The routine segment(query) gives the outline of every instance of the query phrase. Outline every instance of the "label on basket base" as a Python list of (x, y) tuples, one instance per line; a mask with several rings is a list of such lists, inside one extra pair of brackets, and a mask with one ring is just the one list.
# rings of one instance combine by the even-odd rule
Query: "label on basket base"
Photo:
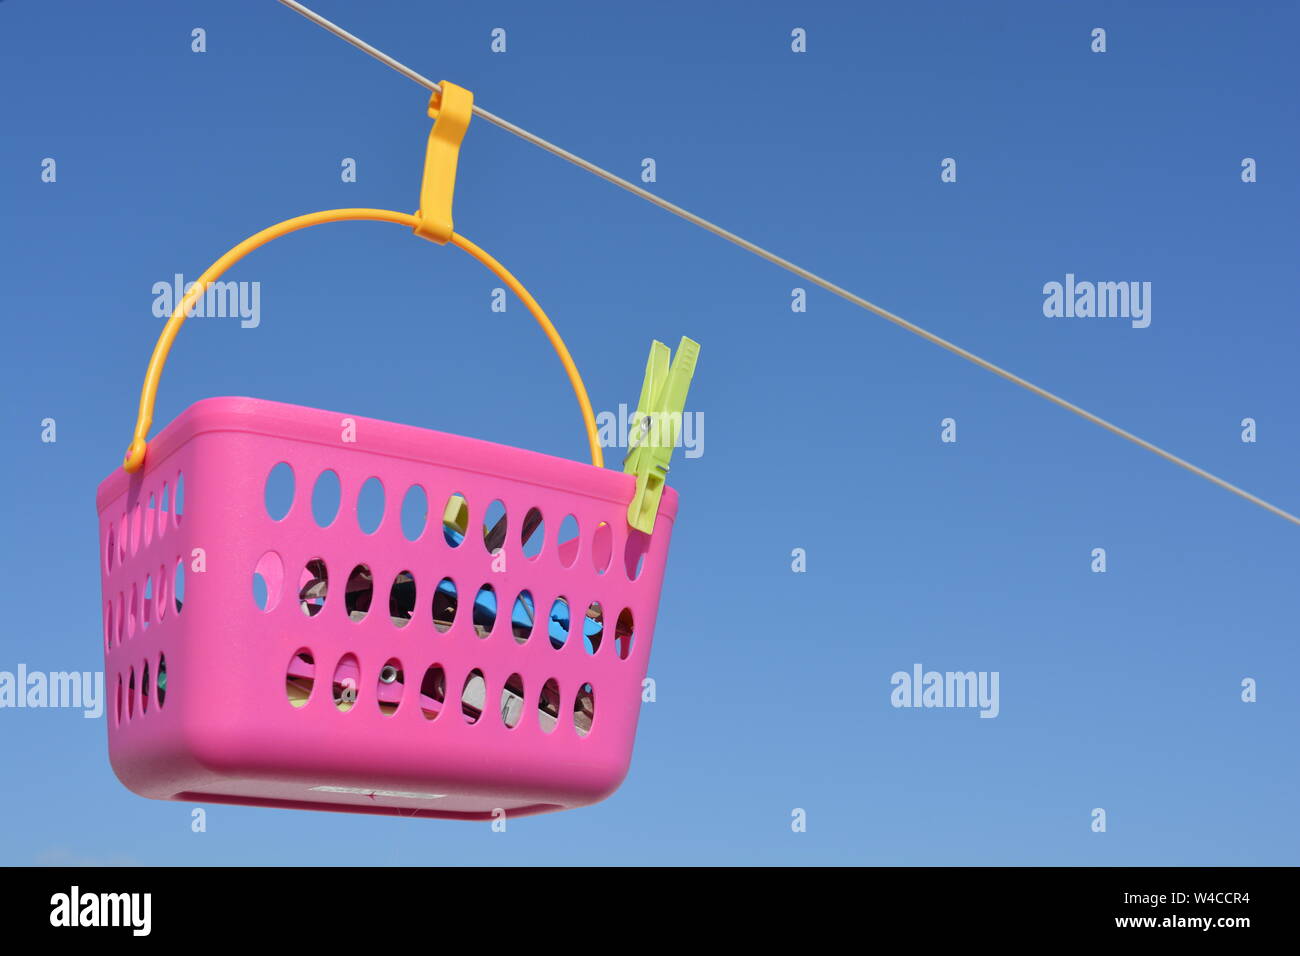
[(410, 792), (335, 786), (317, 786), (309, 789), (316, 792), (336, 793), (375, 797), (422, 799), (438, 799), (446, 797), (446, 794)]

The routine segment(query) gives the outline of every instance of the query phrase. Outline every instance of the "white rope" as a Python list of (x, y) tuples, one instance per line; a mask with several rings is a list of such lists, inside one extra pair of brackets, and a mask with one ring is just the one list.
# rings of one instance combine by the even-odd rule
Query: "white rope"
[[(1300, 525), (1300, 518), (1019, 376), (759, 246), (490, 112), (474, 105), (474, 115), (649, 202), (798, 276), (940, 347), (1037, 395), (1294, 524)], [(278, 1), (386, 65), (431, 91), (438, 91), (439, 84), (413, 70), (294, 0)]]

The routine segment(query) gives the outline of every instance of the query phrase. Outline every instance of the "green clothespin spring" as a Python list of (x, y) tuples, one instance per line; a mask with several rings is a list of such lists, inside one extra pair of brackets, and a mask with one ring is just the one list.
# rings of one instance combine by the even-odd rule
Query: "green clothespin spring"
[(630, 526), (648, 534), (652, 533), (672, 454), (680, 432), (681, 420), (690, 383), (694, 373), (700, 348), (699, 343), (683, 336), (670, 366), (670, 349), (657, 339), (652, 344), (647, 364), (645, 377), (628, 441), (629, 451), (624, 461), (624, 472), (636, 475), (636, 493), (627, 511)]

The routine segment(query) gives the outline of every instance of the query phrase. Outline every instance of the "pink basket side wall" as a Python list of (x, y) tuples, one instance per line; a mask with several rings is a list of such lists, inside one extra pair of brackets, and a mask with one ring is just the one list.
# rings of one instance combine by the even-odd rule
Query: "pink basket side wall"
[[(342, 442), (343, 414), (246, 399), (213, 399), (193, 405), (154, 439), (145, 471), (130, 477), (118, 469), (100, 487), (100, 555), (105, 611), (110, 757), (120, 779), (136, 793), (157, 798), (447, 816), (485, 816), (500, 807), (513, 815), (585, 805), (613, 793), (628, 770), (676, 503), (672, 489), (665, 494), (653, 537), (629, 533), (624, 512), (632, 491), (632, 476), (535, 453), (407, 426), (354, 417), (356, 443)], [(327, 468), (337, 473), (342, 487), (339, 513), (327, 528), (317, 527), (309, 504), (313, 482)], [(282, 461), (295, 473), (294, 506), (281, 521), (273, 521), (263, 505), (267, 475)], [(320, 614), (304, 615), (296, 590), (307, 561), (320, 558), (329, 571), (329, 592)], [(480, 531), (485, 507), (502, 500), (508, 518), (504, 572), (494, 570)], [(355, 622), (344, 612), (344, 582), (359, 563), (372, 570), (375, 594), (369, 614)], [(252, 571), (269, 551), (277, 555), (284, 574), (276, 603), (263, 612), (252, 600)], [(315, 686), (305, 706), (293, 707), (286, 696), (285, 674), (295, 653), (305, 647), (314, 658)], [(372, 476), (384, 482), (384, 521), (372, 534), (362, 533), (355, 510), (359, 489)], [(388, 616), (388, 587), (402, 570), (414, 574), (417, 599), (411, 621), (400, 628)], [(425, 488), (429, 515), (419, 539), (407, 541), (399, 517), (401, 498), (412, 484)], [(445, 542), (440, 513), (451, 493), (463, 494), (470, 507), (469, 533), (458, 548)], [(431, 614), (434, 586), (445, 576), (456, 582), (460, 607), (450, 631), (438, 633)], [(347, 654), (356, 658), (357, 703), (345, 713), (335, 705), (330, 678)], [(425, 719), (419, 679), (435, 663), (445, 670), (445, 704), (435, 721)], [(497, 616), (490, 636), (481, 639), (470, 624), (474, 593), (486, 583), (496, 591)], [(510, 628), (511, 607), (521, 589), (532, 593), (538, 622), (526, 644), (518, 644)], [(487, 695), (482, 716), (471, 725), (458, 706), (462, 684), (474, 668), (482, 673)], [(380, 668), (396, 658), (406, 682), (395, 714), (378, 707)], [(506, 727), (495, 705), (510, 676), (522, 676), (524, 707), (518, 726)], [(547, 538), (535, 559), (524, 555), (518, 528), (529, 508), (541, 509)], [(559, 651), (548, 641), (544, 618), (560, 595), (568, 600), (571, 634)], [(547, 734), (533, 704), (549, 678), (560, 684), (559, 720)], [(578, 734), (571, 714), (579, 686), (594, 687), (595, 716), (586, 737)], [(604, 611), (604, 638), (593, 655), (582, 638), (583, 613), (594, 600)], [(555, 533), (569, 513), (579, 521), (578, 551), (566, 568)], [(594, 532), (601, 521), (612, 529), (611, 561), (602, 575), (591, 558)], [(614, 624), (625, 607), (635, 622), (630, 653), (620, 658)], [(184, 607), (177, 612), (171, 582), (175, 564), (184, 562)], [(163, 502), (183, 473), (185, 502), (181, 516)], [(165, 656), (167, 689), (160, 705), (156, 678)], [(643, 548), (643, 567), (634, 580), (627, 571)], [(148, 579), (152, 600), (147, 622), (143, 592)], [(195, 549), (201, 549), (205, 570), (194, 571)]]

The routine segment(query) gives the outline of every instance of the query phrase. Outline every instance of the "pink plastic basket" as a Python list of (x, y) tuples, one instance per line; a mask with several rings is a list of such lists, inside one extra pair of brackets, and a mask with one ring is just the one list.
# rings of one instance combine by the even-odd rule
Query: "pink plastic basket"
[[(630, 474), (431, 430), (248, 398), (213, 398), (192, 405), (151, 440), (143, 471), (114, 470), (98, 488), (110, 758), (118, 778), (137, 794), (162, 799), (442, 817), (486, 818), (501, 810), (512, 816), (583, 806), (612, 794), (628, 771), (677, 499), (672, 488), (664, 493), (652, 536), (632, 530), (625, 515), (636, 481)], [(383, 522), (369, 534), (358, 524), (357, 495), (372, 477), (383, 483)], [(324, 528), (313, 513), (313, 488), (327, 470), (338, 476), (341, 506)], [(292, 505), (279, 521), (268, 511), (267, 478), (293, 475)], [(405, 528), (403, 503), (421, 496), (428, 500), (422, 529)], [(493, 521), (484, 534), (484, 516), (492, 502), (504, 504), (505, 526)], [(562, 543), (557, 531), (571, 514), (579, 535)], [(542, 519), (541, 552), (523, 540)]]

